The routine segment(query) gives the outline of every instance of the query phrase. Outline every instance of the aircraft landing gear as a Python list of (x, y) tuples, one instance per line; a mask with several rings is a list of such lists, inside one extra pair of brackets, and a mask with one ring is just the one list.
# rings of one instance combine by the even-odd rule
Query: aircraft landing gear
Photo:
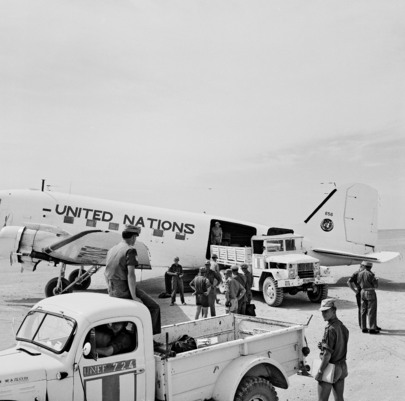
[(65, 276), (66, 264), (63, 263), (61, 266), (60, 271), (59, 277), (52, 278), (46, 285), (45, 288), (45, 297), (49, 297), (63, 293), (71, 292), (71, 289), (69, 285), (70, 284), (68, 280), (63, 276)]
[(90, 287), (91, 281), (91, 276), (88, 271), (84, 271), (83, 266), (78, 269), (73, 270), (70, 274), (68, 278), (69, 282), (73, 284), (74, 284), (73, 289), (76, 290), (85, 290)]
[(65, 293), (70, 293), (74, 290), (86, 290), (90, 286), (91, 282), (91, 276), (97, 272), (102, 266), (98, 265), (91, 266), (86, 272), (82, 266), (78, 269), (73, 270), (70, 274), (68, 279), (65, 278), (66, 264), (62, 263), (60, 271), (59, 277), (52, 278), (45, 286), (45, 296), (48, 297)]

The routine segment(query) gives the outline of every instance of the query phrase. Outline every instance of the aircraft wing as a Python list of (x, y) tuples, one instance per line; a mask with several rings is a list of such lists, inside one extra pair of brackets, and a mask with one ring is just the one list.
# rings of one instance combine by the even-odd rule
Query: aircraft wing
[[(17, 262), (27, 267), (31, 265), (34, 270), (39, 261), (44, 260), (58, 263), (59, 262), (78, 265), (105, 265), (108, 250), (122, 240), (121, 234), (113, 231), (93, 230), (86, 230), (73, 235), (61, 230), (56, 227), (41, 225), (29, 225), (22, 227), (6, 226), (0, 232), (0, 243), (3, 249), (2, 256), (13, 255), (17, 257)], [(151, 269), (148, 247), (138, 240), (135, 245), (138, 256), (139, 268), (144, 269)]]
[[(120, 242), (122, 238), (119, 233), (110, 231), (92, 230), (87, 230), (65, 238), (50, 245), (43, 250), (45, 253), (54, 258), (59, 259), (67, 263), (72, 263), (86, 265), (105, 265), (107, 253), (110, 248)], [(137, 241), (135, 247), (137, 251), (139, 264), (138, 268), (147, 269), (151, 269), (148, 248), (141, 242)]]
[(401, 255), (397, 252), (392, 252), (386, 251), (376, 252), (365, 254), (358, 254), (347, 252), (333, 250), (327, 249), (315, 248), (311, 250), (315, 253), (322, 254), (322, 255), (336, 257), (349, 260), (361, 262), (363, 261), (367, 261), (375, 263), (384, 263), (394, 259)]

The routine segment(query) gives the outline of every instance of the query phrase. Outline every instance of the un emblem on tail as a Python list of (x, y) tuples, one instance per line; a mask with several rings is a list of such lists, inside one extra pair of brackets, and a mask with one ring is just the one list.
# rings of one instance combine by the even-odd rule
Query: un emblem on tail
[(334, 227), (333, 221), (330, 219), (326, 219), (328, 218), (324, 219), (323, 219), (320, 226), (321, 226), (322, 230), (326, 231), (327, 232), (331, 231)]

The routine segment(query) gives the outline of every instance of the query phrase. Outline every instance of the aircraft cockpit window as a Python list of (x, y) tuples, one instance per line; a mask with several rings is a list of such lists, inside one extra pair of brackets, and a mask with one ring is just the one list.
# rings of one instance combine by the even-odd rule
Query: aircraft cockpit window
[[(133, 351), (137, 345), (137, 333), (136, 326), (133, 322), (115, 322), (97, 326), (89, 331), (84, 342), (92, 342), (91, 337), (93, 335), (97, 356), (101, 358)], [(91, 354), (86, 357), (91, 359)]]

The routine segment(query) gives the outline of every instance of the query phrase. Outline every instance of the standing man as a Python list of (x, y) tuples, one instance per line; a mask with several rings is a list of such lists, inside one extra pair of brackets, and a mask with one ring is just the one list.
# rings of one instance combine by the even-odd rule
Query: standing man
[[(345, 379), (348, 375), (348, 371), (346, 361), (348, 338), (349, 338), (349, 331), (336, 316), (336, 307), (333, 299), (326, 299), (321, 302), (320, 312), (321, 310), (323, 318), (327, 323), (322, 340), (317, 346), (321, 351), (321, 364), (315, 378), (318, 382), (318, 401), (327, 401), (333, 388), (335, 401), (344, 401), (343, 392), (344, 394), (344, 383)], [(322, 381), (324, 371), (329, 363), (334, 364), (335, 368), (332, 383)]]
[(221, 245), (222, 241), (223, 232), (219, 222), (215, 222), (215, 225), (212, 227), (211, 232), (211, 244), (214, 245)]
[[(210, 269), (216, 272), (221, 279), (219, 283), (220, 284), (223, 282), (218, 263), (217, 262), (218, 256), (215, 254), (213, 254), (211, 258), (211, 262)], [(216, 301), (216, 303), (219, 304), (220, 302), (218, 295), (217, 286), (215, 289)]]
[(132, 299), (135, 301), (141, 301), (150, 311), (152, 322), (153, 334), (157, 334), (161, 332), (161, 324), (160, 307), (153, 299), (136, 285), (136, 279), (135, 270), (138, 265), (137, 254), (136, 250), (134, 246), (137, 238), (141, 231), (140, 227), (132, 225), (126, 225), (122, 233), (123, 240), (118, 244), (111, 248), (108, 252), (106, 260), (105, 277), (107, 282), (109, 295), (113, 297)]
[(246, 299), (247, 301), (246, 292), (246, 278), (243, 274), (239, 273), (239, 269), (237, 265), (232, 265), (234, 266), (231, 266), (232, 273), (232, 277), (241, 284), (241, 286), (245, 289), (245, 293), (238, 301), (238, 312), (236, 313), (244, 315), (246, 314)]
[(252, 298), (252, 293), (251, 289), (253, 285), (253, 277), (252, 273), (248, 270), (248, 265), (246, 264), (242, 264), (241, 266), (242, 272), (245, 277), (246, 283), (246, 305), (250, 305)]
[[(363, 333), (378, 334), (380, 333), (380, 329), (377, 325), (377, 298), (375, 289), (378, 287), (378, 281), (371, 269), (373, 265), (371, 262), (361, 262), (364, 268), (358, 275), (358, 283), (361, 288), (361, 325)], [(367, 321), (368, 319), (369, 328), (367, 328)]]
[(358, 275), (364, 268), (363, 262), (360, 266), (359, 270), (357, 271), (348, 279), (347, 284), (351, 290), (355, 293), (357, 306), (358, 308), (358, 321), (360, 329), (362, 328), (361, 321), (361, 288), (358, 283)]
[(225, 303), (227, 313), (238, 313), (238, 306), (239, 300), (245, 296), (246, 291), (244, 287), (236, 280), (232, 276), (232, 269), (227, 269), (225, 273), (226, 280), (225, 283), (225, 293), (226, 305)]
[(196, 311), (195, 320), (199, 320), (200, 313), (202, 310), (202, 318), (206, 318), (208, 315), (208, 308), (209, 304), (208, 297), (211, 290), (211, 286), (209, 280), (205, 277), (206, 271), (206, 267), (204, 266), (199, 268), (199, 274), (191, 281), (189, 285), (194, 291), (193, 295), (197, 296), (196, 297), (196, 304), (197, 308)]
[(175, 305), (177, 289), (179, 291), (182, 305), (186, 305), (184, 298), (184, 285), (182, 277), (183, 277), (183, 269), (179, 262), (179, 257), (174, 257), (174, 263), (170, 267), (167, 273), (171, 278), (171, 287), (172, 291), (171, 296), (171, 306)]
[(208, 300), (209, 304), (210, 312), (211, 317), (216, 316), (215, 306), (216, 298), (216, 289), (218, 285), (222, 280), (222, 278), (219, 274), (214, 271), (210, 269), (211, 263), (208, 259), (205, 264), (206, 271), (205, 275), (207, 279), (208, 279), (210, 283), (211, 289), (208, 296)]

